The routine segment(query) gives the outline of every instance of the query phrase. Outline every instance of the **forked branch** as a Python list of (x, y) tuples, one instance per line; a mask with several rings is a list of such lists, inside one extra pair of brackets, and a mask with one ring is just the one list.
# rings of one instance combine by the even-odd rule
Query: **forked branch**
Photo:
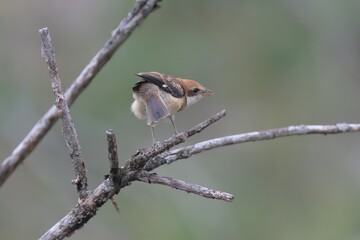
[[(107, 179), (100, 184), (97, 188), (81, 201), (64, 217), (44, 234), (40, 239), (61, 239), (72, 234), (75, 231), (83, 226), (87, 221), (93, 217), (101, 206), (119, 192), (121, 188), (128, 186), (134, 181), (138, 180), (138, 177), (144, 167), (148, 161), (156, 156), (185, 141), (189, 137), (200, 132), (226, 115), (224, 110), (215, 115), (186, 132), (182, 132), (174, 136), (173, 136), (161, 143), (157, 143), (146, 149), (140, 150), (135, 154), (120, 168), (121, 174), (120, 173), (121, 178), (117, 184), (111, 183), (109, 179)], [(193, 185), (193, 187), (188, 186), (189, 191), (200, 193), (197, 195), (203, 195), (212, 198), (223, 200), (226, 199), (216, 198), (215, 196), (223, 193), (197, 185)], [(112, 147), (109, 145), (109, 154), (115, 154)], [(178, 188), (183, 188), (179, 181), (178, 184)], [(229, 195), (225, 198), (232, 199), (232, 195)], [(111, 137), (111, 132), (108, 132), (108, 138)], [(115, 164), (113, 160), (110, 160), (111, 164)], [(212, 194), (215, 197), (211, 197)]]

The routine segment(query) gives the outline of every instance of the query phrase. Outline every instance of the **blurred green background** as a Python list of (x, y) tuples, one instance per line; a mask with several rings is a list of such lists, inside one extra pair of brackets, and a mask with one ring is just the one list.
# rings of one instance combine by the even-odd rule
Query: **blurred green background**
[[(142, 71), (157, 71), (197, 80), (217, 93), (177, 115), (176, 123), (180, 130), (187, 129), (222, 109), (227, 109), (227, 117), (189, 140), (185, 145), (212, 138), (233, 134), (299, 124), (329, 124), (339, 122), (359, 122), (360, 56), (360, 1), (328, 0), (208, 0), (188, 1), (162, 0), (160, 9), (153, 13), (121, 48), (71, 108), (72, 114), (80, 139), (88, 171), (90, 188), (94, 189), (108, 172), (108, 164), (105, 131), (112, 127), (117, 135), (120, 158), (124, 161), (139, 148), (149, 146), (152, 142), (150, 131), (144, 121), (137, 120), (128, 109), (132, 101), (131, 88), (137, 79), (133, 74)], [(122, 190), (116, 199), (121, 210), (120, 216), (116, 213), (111, 203), (107, 203), (84, 227), (73, 235), (71, 239), (204, 239), (298, 240), (360, 239), (360, 134), (343, 135), (290, 137), (270, 141), (231, 146), (204, 153), (156, 170), (160, 174), (207, 186), (235, 194), (235, 201), (231, 203), (205, 199), (161, 186), (136, 183)], [(54, 101), (46, 65), (40, 56), (39, 28), (48, 26), (51, 33), (63, 86), (67, 88), (93, 56), (133, 5), (134, 1), (99, 1), (89, 0), (65, 1), (16, 0), (2, 2), (0, 10), (0, 159), (5, 159)], [(58, 122), (37, 148), (0, 189), (0, 239), (36, 239), (61, 218), (76, 204), (77, 194), (70, 182), (73, 174), (60, 126)], [(171, 124), (161, 122), (156, 129), (158, 139), (165, 139), (174, 133)]]

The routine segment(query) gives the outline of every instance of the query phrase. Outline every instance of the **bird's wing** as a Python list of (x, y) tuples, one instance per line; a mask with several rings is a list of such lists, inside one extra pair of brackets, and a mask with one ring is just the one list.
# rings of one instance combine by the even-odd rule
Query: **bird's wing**
[[(142, 78), (142, 80), (153, 84), (157, 86), (164, 91), (170, 94), (174, 97), (177, 98), (181, 98), (185, 96), (185, 93), (183, 89), (179, 83), (172, 77), (170, 75), (162, 74), (155, 72), (145, 72), (136, 74), (138, 76)], [(135, 84), (134, 88), (138, 87)]]

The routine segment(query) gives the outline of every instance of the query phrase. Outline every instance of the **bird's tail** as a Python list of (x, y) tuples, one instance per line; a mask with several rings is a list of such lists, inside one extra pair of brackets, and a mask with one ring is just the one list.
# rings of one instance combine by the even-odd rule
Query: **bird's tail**
[(167, 117), (170, 116), (170, 112), (169, 110), (162, 99), (158, 96), (152, 96), (146, 101), (145, 106), (146, 104), (147, 122), (147, 124), (153, 126), (155, 126), (159, 120)]

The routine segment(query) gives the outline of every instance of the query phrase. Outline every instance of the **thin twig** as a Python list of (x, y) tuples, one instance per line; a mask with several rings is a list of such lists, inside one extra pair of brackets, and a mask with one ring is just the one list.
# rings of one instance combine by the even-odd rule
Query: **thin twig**
[[(147, 16), (157, 8), (157, 2), (160, 0), (137, 0), (132, 9), (115, 30), (114, 29), (111, 36), (99, 51), (91, 60), (65, 93), (65, 97), (70, 107), (76, 99), (90, 83), (103, 67), (111, 58), (115, 52), (127, 39), (131, 34), (135, 28), (141, 24), (145, 20)], [(34, 126), (31, 130), (6, 159), (5, 158), (0, 167), (0, 188), (8, 178), (15, 170), (34, 149), (58, 119), (58, 114), (55, 106), (52, 106)]]
[(41, 48), (42, 56), (47, 64), (51, 80), (52, 89), (56, 98), (55, 104), (57, 108), (60, 117), (62, 121), (63, 126), (62, 130), (64, 135), (65, 141), (69, 151), (70, 157), (72, 160), (72, 166), (75, 173), (76, 179), (72, 181), (77, 188), (80, 200), (87, 196), (87, 180), (85, 164), (81, 150), (81, 147), (78, 139), (78, 135), (71, 117), (69, 108), (65, 99), (61, 86), (61, 81), (59, 76), (57, 67), (55, 54), (54, 50), (52, 46), (50, 33), (47, 28), (44, 28), (39, 30), (42, 46)]
[(283, 137), (301, 135), (320, 134), (324, 135), (331, 134), (338, 134), (352, 132), (360, 132), (360, 124), (339, 123), (332, 125), (303, 125), (291, 126), (283, 128), (271, 129), (262, 131), (252, 132), (228, 136), (212, 139), (197, 143), (193, 145), (169, 151), (159, 155), (150, 161), (143, 170), (150, 171), (162, 165), (171, 163), (178, 160), (188, 158), (193, 155), (216, 148), (222, 147), (224, 146), (249, 142), (267, 140)]
[(194, 135), (213, 123), (225, 116), (225, 112), (221, 110), (221, 112), (204, 121), (188, 131), (180, 133), (168, 139), (161, 143), (157, 143), (147, 149), (140, 150), (127, 161), (124, 166), (120, 168), (123, 171), (121, 179), (118, 184), (111, 184), (109, 178), (104, 181), (92, 192), (84, 199), (64, 217), (44, 234), (40, 239), (54, 239), (58, 240), (70, 235), (78, 229), (82, 227), (85, 223), (95, 215), (98, 209), (107, 201), (120, 191), (120, 189), (130, 185), (133, 181), (137, 180), (137, 176), (149, 159), (151, 159), (157, 155), (162, 153), (172, 147), (185, 141), (186, 137)]
[(226, 115), (226, 111), (222, 110), (213, 116), (202, 122), (189, 130), (185, 132), (182, 132), (166, 140), (159, 146), (156, 144), (150, 148), (144, 151), (140, 151), (134, 155), (133, 155), (132, 159), (128, 161), (125, 165), (125, 169), (136, 170), (138, 171), (143, 169), (146, 164), (147, 164), (149, 160), (170, 148), (183, 142), (189, 137), (193, 136), (195, 134), (199, 133), (206, 128), (212, 124), (216, 122), (222, 118)]
[(120, 214), (120, 208), (119, 208), (117, 203), (114, 198), (115, 197), (111, 197), (110, 199), (117, 213)]
[(233, 195), (225, 192), (218, 191), (202, 186), (195, 184), (188, 183), (184, 181), (168, 177), (161, 176), (155, 173), (150, 173), (143, 171), (137, 175), (137, 180), (147, 183), (152, 183), (159, 184), (171, 187), (188, 193), (192, 193), (198, 195), (202, 197), (230, 202), (233, 201), (234, 197)]
[(110, 129), (106, 131), (108, 146), (108, 160), (109, 158), (110, 167), (109, 176), (110, 184), (115, 185), (113, 184), (118, 184), (121, 179), (120, 172), (118, 157), (117, 146), (116, 138), (114, 133), (112, 129)]
[(226, 109), (222, 110), (213, 116), (195, 126), (186, 132), (187, 133), (187, 137), (190, 137), (194, 135), (195, 134), (199, 133), (204, 129), (210, 125), (216, 122), (222, 118), (226, 116)]
[[(110, 169), (108, 177), (111, 185), (113, 187), (117, 184), (121, 185), (121, 181), (123, 176), (123, 169), (120, 169), (119, 166), (116, 137), (112, 129), (110, 129), (106, 131), (108, 146), (108, 157), (110, 165)], [(113, 196), (110, 199), (117, 213), (120, 214), (120, 210)]]

